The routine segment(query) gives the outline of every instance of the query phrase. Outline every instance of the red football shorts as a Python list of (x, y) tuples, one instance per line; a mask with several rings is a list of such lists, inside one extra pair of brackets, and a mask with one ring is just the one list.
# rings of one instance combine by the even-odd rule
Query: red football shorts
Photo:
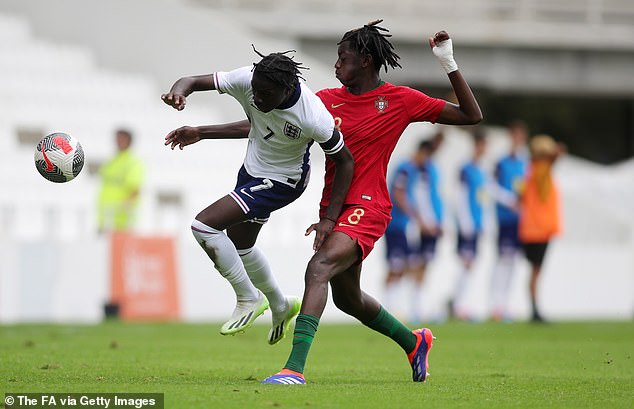
[[(341, 232), (356, 240), (362, 252), (362, 260), (368, 256), (374, 247), (375, 242), (382, 237), (391, 219), (390, 214), (377, 209), (357, 204), (345, 204), (333, 230)], [(323, 216), (325, 208), (321, 210), (320, 216)]]

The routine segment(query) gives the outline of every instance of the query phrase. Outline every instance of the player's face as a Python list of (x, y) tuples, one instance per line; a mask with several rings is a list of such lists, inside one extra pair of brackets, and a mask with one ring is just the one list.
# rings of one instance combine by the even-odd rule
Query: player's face
[(284, 102), (289, 96), (290, 92), (278, 84), (271, 81), (260, 75), (254, 74), (251, 83), (252, 89), (253, 91), (254, 103), (259, 110), (263, 112), (269, 112)]
[(345, 86), (351, 86), (357, 80), (362, 69), (362, 59), (355, 51), (350, 48), (348, 40), (340, 44), (338, 48), (338, 58), (335, 64), (335, 77)]

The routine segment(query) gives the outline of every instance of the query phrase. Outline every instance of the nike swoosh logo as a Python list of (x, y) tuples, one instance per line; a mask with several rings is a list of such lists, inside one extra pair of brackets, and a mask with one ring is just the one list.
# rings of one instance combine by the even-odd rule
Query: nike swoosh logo
[(339, 104), (331, 104), (331, 108), (334, 109), (342, 106), (346, 104), (345, 103), (341, 103)]
[(255, 200), (254, 197), (245, 191), (245, 188), (242, 188), (240, 191), (240, 192), (254, 200)]
[(340, 222), (339, 225), (339, 226), (343, 226), (346, 227), (344, 226), (350, 227), (350, 225), (345, 223)]

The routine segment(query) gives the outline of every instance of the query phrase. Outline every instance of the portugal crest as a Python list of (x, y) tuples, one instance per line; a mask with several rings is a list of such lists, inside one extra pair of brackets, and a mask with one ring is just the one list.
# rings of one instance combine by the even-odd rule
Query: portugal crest
[(388, 107), (389, 103), (383, 96), (379, 96), (375, 101), (374, 104), (376, 109), (381, 113)]

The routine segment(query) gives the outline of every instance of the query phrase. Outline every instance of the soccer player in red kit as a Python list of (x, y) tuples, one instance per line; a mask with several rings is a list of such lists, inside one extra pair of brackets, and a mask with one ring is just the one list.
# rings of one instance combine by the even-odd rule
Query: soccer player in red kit
[(344, 86), (334, 89), (324, 89), (317, 93), (335, 119), (335, 125), (341, 132), (355, 162), (353, 179), (340, 216), (335, 220), (326, 216), (324, 210), (328, 204), (334, 173), (334, 162), (327, 160), (325, 183), (321, 204), (320, 221), (309, 227), (306, 234), (316, 231), (314, 246), (316, 252), (310, 260), (305, 273), (305, 288), (301, 310), (296, 322), (292, 351), (282, 371), (263, 380), (262, 383), (283, 384), (306, 384), (303, 374), (306, 359), (326, 303), (330, 283), (334, 303), (342, 311), (356, 318), (366, 326), (393, 339), (406, 353), (413, 371), (414, 382), (425, 382), (428, 366), (427, 360), (433, 337), (431, 331), (425, 328), (412, 331), (392, 316), (373, 298), (360, 289), (361, 262), (371, 251), (375, 243), (383, 234), (390, 219), (391, 204), (386, 183), (386, 172), (389, 159), (401, 134), (410, 123), (426, 121), (446, 124), (465, 125), (478, 123), (482, 118), (479, 105), (454, 60), (451, 39), (445, 31), (438, 32), (428, 40), (432, 50), (447, 73), (457, 99), (457, 104), (430, 97), (411, 88), (393, 85), (380, 80), (380, 68), (399, 68), (398, 57), (388, 39), (387, 30), (378, 26), (379, 20), (345, 33), (338, 45), (338, 58), (335, 64), (335, 75)]

